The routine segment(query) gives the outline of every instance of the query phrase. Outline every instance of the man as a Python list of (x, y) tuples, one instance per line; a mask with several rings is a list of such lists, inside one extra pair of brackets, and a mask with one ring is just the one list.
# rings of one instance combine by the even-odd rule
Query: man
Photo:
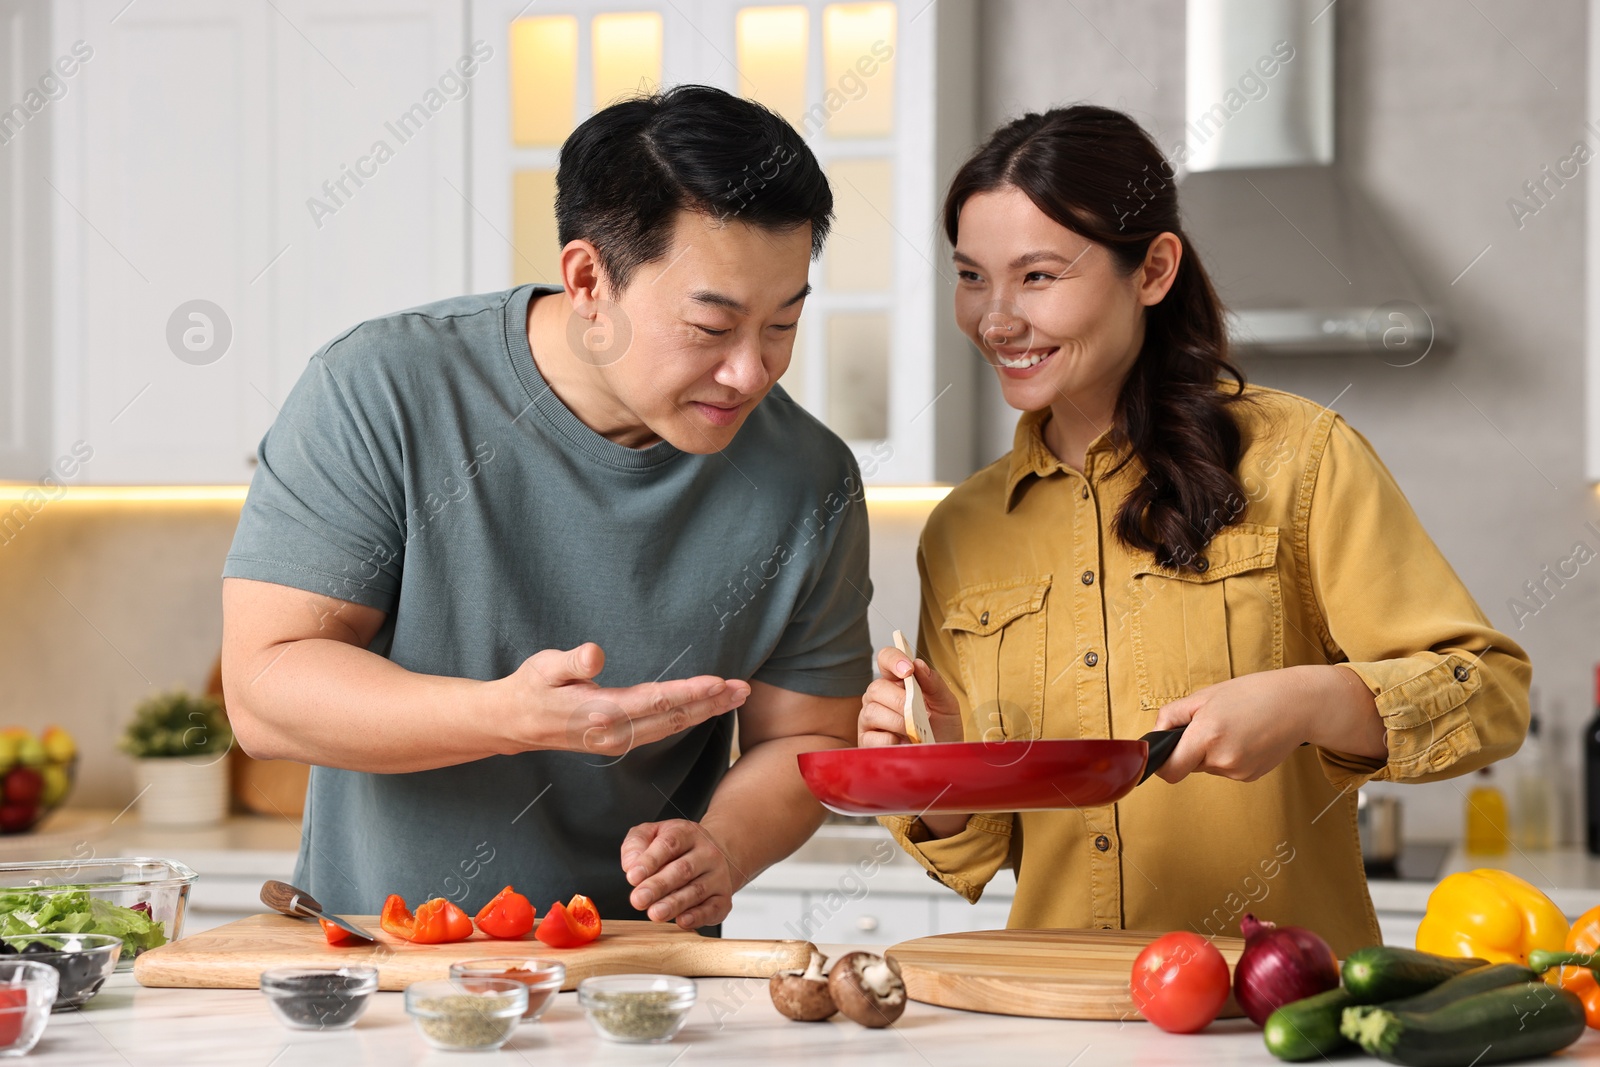
[[(852, 744), (860, 694), (869, 681), (867, 531), (858, 470), (844, 445), (774, 386), (789, 362), (809, 269), (831, 222), (832, 198), (816, 159), (791, 127), (760, 107), (710, 88), (687, 86), (609, 107), (577, 128), (562, 149), (556, 187), (561, 284), (448, 300), (358, 325), (317, 352), (269, 433), (224, 573), (224, 673), (228, 710), (241, 745), (253, 755), (314, 763), (295, 879), (333, 912), (374, 913), (391, 892), (413, 905), (439, 894), (473, 911), (509, 882), (542, 909), (577, 892), (592, 896), (604, 915), (711, 927), (730, 913), (732, 892), (808, 838), (823, 814), (798, 777), (797, 753)], [(728, 770), (735, 720), (742, 757)]]

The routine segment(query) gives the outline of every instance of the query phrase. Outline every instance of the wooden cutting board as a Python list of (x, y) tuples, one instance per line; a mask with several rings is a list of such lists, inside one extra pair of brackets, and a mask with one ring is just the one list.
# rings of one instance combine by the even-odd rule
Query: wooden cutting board
[[(1019, 929), (946, 934), (915, 939), (895, 945), (887, 951), (899, 963), (911, 1000), (947, 1007), (992, 1013), (1046, 1018), (1112, 1020), (1140, 1018), (1129, 991), (1131, 969), (1138, 953), (1161, 933), (1114, 930), (1023, 930)], [(1220, 937), (1212, 939), (1232, 970), (1243, 950), (1242, 938)], [(1242, 1014), (1230, 995), (1221, 1016), (1232, 1017)]]
[(532, 938), (518, 941), (492, 940), (477, 932), (465, 942), (419, 946), (382, 932), (377, 916), (348, 916), (353, 923), (378, 935), (380, 943), (344, 948), (327, 945), (318, 923), (264, 913), (188, 936), (137, 956), (133, 974), (143, 986), (198, 988), (257, 988), (260, 971), (277, 966), (331, 967), (347, 963), (363, 963), (378, 966), (382, 990), (400, 990), (415, 981), (447, 977), (452, 961), (488, 957), (541, 956), (559, 959), (567, 965), (564, 989), (573, 989), (583, 978), (603, 974), (643, 972), (696, 977), (724, 976), (766, 978), (781, 969), (805, 968), (814, 946), (804, 941), (735, 940), (705, 937), (670, 924), (606, 919), (601, 939), (575, 949), (553, 949)]

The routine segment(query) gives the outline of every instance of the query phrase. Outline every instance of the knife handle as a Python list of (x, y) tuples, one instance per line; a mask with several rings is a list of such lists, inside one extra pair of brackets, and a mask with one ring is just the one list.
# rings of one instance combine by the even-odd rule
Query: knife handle
[(268, 880), (263, 885), (260, 895), (261, 902), (273, 910), (288, 916), (309, 918), (317, 916), (322, 910), (320, 904), (307, 893), (287, 883), (276, 880)]

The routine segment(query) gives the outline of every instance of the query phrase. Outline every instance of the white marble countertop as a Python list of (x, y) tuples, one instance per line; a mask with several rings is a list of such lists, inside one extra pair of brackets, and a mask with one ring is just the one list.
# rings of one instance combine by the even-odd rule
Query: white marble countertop
[[(641, 1067), (723, 1063), (822, 1066), (870, 1062), (875, 1067), (970, 1067), (995, 1063), (1088, 1067), (1167, 1064), (1276, 1065), (1262, 1045), (1259, 1031), (1244, 1019), (1220, 1021), (1198, 1035), (1168, 1035), (1146, 1023), (1039, 1020), (950, 1010), (912, 1003), (895, 1027), (870, 1031), (843, 1019), (817, 1024), (790, 1023), (772, 1009), (763, 981), (743, 979), (703, 979), (688, 1025), (672, 1043), (654, 1046), (606, 1043), (591, 1030), (573, 993), (561, 994), (539, 1022), (525, 1024), (499, 1053), (447, 1053), (431, 1050), (404, 1013), (402, 993), (379, 993), (353, 1030), (323, 1033), (286, 1030), (257, 991), (148, 989), (137, 986), (130, 974), (119, 974), (80, 1012), (55, 1014), (33, 1056), (41, 1062), (62, 1065), (150, 1067), (190, 1064), (272, 1067), (361, 1064), (547, 1063)], [(1600, 1032), (1589, 1031), (1568, 1059), (1600, 1059)]]

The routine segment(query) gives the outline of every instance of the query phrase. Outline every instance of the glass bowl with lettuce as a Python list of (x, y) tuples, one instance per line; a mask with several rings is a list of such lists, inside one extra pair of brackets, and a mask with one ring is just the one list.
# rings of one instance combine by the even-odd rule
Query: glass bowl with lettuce
[(0, 863), (0, 937), (45, 934), (106, 934), (121, 938), (124, 943), (116, 970), (128, 970), (138, 954), (179, 937), (195, 872), (183, 864), (163, 859), (135, 857), (52, 861), (36, 863)]

